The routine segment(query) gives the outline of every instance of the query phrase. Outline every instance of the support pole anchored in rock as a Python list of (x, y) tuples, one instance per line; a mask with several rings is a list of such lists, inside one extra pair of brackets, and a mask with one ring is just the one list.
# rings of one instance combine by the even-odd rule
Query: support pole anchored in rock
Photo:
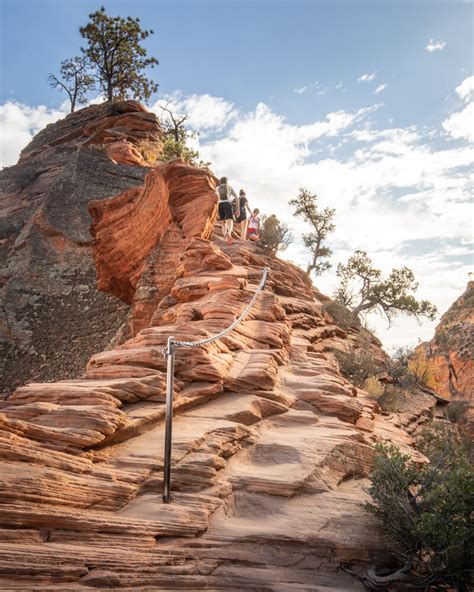
[(174, 375), (174, 366), (175, 344), (174, 337), (170, 336), (168, 339), (167, 346), (164, 354), (167, 360), (167, 379), (166, 402), (165, 430), (164, 469), (163, 502), (168, 504), (171, 500), (170, 491), (171, 463), (172, 435), (173, 403)]
[(203, 339), (195, 341), (175, 341), (173, 336), (168, 337), (167, 346), (163, 350), (163, 354), (167, 361), (167, 380), (166, 399), (165, 432), (164, 467), (163, 498), (163, 503), (170, 503), (171, 499), (171, 467), (172, 445), (173, 402), (174, 376), (174, 363), (175, 349), (178, 347), (185, 347), (194, 348), (211, 343), (221, 338), (230, 332), (243, 321), (253, 306), (260, 292), (264, 289), (271, 268), (265, 267), (263, 270), (262, 278), (252, 298), (240, 316), (228, 327), (216, 335)]

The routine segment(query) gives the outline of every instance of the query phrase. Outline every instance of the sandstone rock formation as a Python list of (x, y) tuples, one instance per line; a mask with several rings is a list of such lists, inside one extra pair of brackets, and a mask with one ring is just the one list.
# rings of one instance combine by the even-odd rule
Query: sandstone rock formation
[[(339, 570), (344, 562), (363, 566), (389, 554), (389, 546), (373, 518), (364, 511), (368, 478), (376, 441), (391, 440), (417, 457), (405, 426), (436, 403), (433, 398), (410, 415), (384, 416), (372, 398), (342, 378), (333, 350), (357, 347), (357, 330), (345, 331), (323, 308), (328, 299), (312, 286), (303, 271), (257, 246), (237, 239), (230, 247), (214, 231), (215, 208), (212, 173), (176, 161), (156, 166), (138, 154), (131, 128), (150, 141), (149, 115), (134, 103), (118, 105), (126, 114), (112, 115), (105, 106), (81, 111), (48, 128), (22, 154), (19, 165), (4, 172), (10, 188), (6, 203), (15, 214), (5, 248), (9, 256), (5, 287), (10, 299), (24, 293), (35, 296), (54, 276), (62, 286), (68, 270), (93, 269), (100, 289), (108, 292), (107, 301), (128, 303), (127, 329), (105, 351), (101, 341), (81, 374), (72, 362), (50, 382), (31, 382), (12, 390), (0, 405), (1, 504), (0, 509), (0, 590), (86, 590), (92, 588), (142, 590), (322, 590), (338, 592), (363, 589), (359, 582)], [(171, 505), (162, 504), (164, 417), (166, 369), (162, 351), (169, 334), (183, 341), (219, 333), (239, 316), (255, 291), (265, 265), (271, 268), (268, 284), (245, 320), (221, 340), (193, 349), (179, 348), (176, 355)], [(68, 188), (63, 197), (48, 182), (35, 202), (30, 192), (23, 197), (19, 186), (26, 166), (35, 178), (35, 154), (44, 166), (61, 137), (84, 142), (66, 157), (60, 184)], [(83, 329), (74, 338), (87, 334), (90, 320), (103, 313), (109, 340), (126, 314), (105, 318), (103, 294), (96, 306), (88, 301), (70, 305)], [(28, 302), (9, 311), (12, 339), (22, 327), (36, 334)], [(124, 117), (117, 140), (106, 119)], [(37, 263), (30, 275), (24, 276), (32, 259)], [(101, 148), (91, 146), (92, 137), (100, 138)], [(373, 340), (374, 355), (385, 357)], [(48, 307), (38, 310), (38, 318), (43, 319)], [(39, 264), (43, 258), (50, 262), (44, 270)], [(86, 285), (96, 295), (92, 278)], [(60, 329), (74, 335), (69, 325)]]
[(442, 397), (447, 399), (454, 398), (460, 398), (474, 402), (474, 281), (469, 281), (465, 292), (459, 297), (442, 317), (436, 329), (433, 339), (420, 345), (417, 349), (417, 353), (421, 360), (425, 362), (429, 386)]
[[(166, 231), (169, 236), (162, 244), (179, 241), (188, 236), (210, 236), (214, 206), (213, 185), (210, 174), (175, 162), (155, 167), (151, 166), (161, 151), (160, 129), (156, 116), (136, 102), (130, 101), (109, 105), (94, 106), (74, 113), (57, 123), (49, 125), (22, 151), (19, 163), (0, 172), (1, 284), (2, 317), (0, 340), (1, 373), (3, 382), (0, 392), (32, 379), (51, 380), (67, 377), (78, 377), (91, 354), (106, 347), (124, 322), (147, 257)], [(146, 307), (149, 291), (142, 285), (134, 308)], [(166, 246), (155, 257), (165, 257)], [(138, 309), (133, 316), (138, 323)], [(151, 291), (160, 289), (155, 284)]]

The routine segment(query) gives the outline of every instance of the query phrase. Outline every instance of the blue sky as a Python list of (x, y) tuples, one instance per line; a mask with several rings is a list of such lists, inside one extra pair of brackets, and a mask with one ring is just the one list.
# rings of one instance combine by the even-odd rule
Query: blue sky
[[(335, 252), (334, 267), (358, 248), (366, 249), (387, 274), (393, 266), (412, 266), (420, 283), (419, 295), (435, 302), (442, 313), (464, 288), (472, 260), (473, 103), (469, 101), (474, 91), (472, 1), (375, 1), (172, 0), (103, 1), (108, 14), (140, 17), (143, 27), (156, 31), (144, 44), (161, 63), (151, 73), (160, 86), (158, 95), (151, 100), (148, 107), (160, 113), (156, 101), (171, 101), (175, 109), (189, 112), (191, 126), (201, 134), (195, 143), (218, 174), (226, 174), (253, 196), (250, 203), (272, 209), (293, 228), (296, 240), (285, 256), (304, 265), (306, 256), (298, 238), (304, 226), (289, 214), (287, 202), (302, 184), (319, 195), (322, 206), (337, 207), (336, 230), (329, 243)], [(85, 0), (0, 0), (2, 25), (1, 54), (0, 122), (5, 138), (0, 165), (11, 165), (36, 131), (67, 113), (65, 97), (47, 86), (48, 73), (57, 73), (61, 61), (78, 53), (82, 42), (78, 29), (102, 3)], [(402, 319), (388, 332), (383, 321), (374, 316), (370, 321), (388, 347), (432, 336), (433, 323)], [(333, 270), (315, 282), (327, 294), (333, 290), (337, 281)]]
[[(423, 122), (431, 124), (441, 110), (449, 109), (443, 101), (460, 79), (467, 76), (472, 66), (472, 4), (460, 2), (384, 1), (361, 2), (280, 1), (170, 0), (103, 2), (109, 14), (140, 16), (143, 26), (156, 32), (145, 42), (150, 55), (157, 56), (161, 63), (153, 72), (160, 85), (160, 91), (166, 93), (179, 88), (185, 93), (220, 95), (246, 109), (251, 108), (258, 100), (270, 103), (296, 123), (303, 123), (336, 108), (347, 109), (362, 105), (373, 85), (358, 85), (355, 79), (367, 72), (377, 72), (376, 82), (390, 84), (383, 97), (398, 125)], [(2, 0), (2, 101), (13, 97), (28, 104), (38, 103), (57, 107), (61, 102), (60, 96), (45, 83), (49, 72), (56, 72), (61, 60), (78, 53), (83, 40), (78, 29), (87, 22), (87, 15), (99, 7), (101, 2), (83, 0)], [(308, 91), (296, 102), (293, 91), (317, 80), (330, 90), (323, 96)], [(445, 40), (447, 50), (432, 54), (422, 50), (430, 38)], [(347, 92), (334, 88), (341, 80)]]

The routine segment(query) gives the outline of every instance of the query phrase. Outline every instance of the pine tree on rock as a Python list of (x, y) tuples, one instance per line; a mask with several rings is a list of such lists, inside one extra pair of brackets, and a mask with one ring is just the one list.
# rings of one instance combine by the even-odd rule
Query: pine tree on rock
[(139, 18), (108, 17), (103, 6), (99, 10), (89, 15), (90, 21), (87, 25), (79, 29), (81, 36), (87, 40), (88, 47), (81, 50), (97, 71), (97, 76), (101, 89), (109, 102), (131, 98), (138, 100), (148, 100), (153, 92), (157, 91), (158, 86), (142, 72), (148, 67), (152, 68), (159, 63), (155, 57), (147, 57), (147, 50), (143, 48), (140, 42), (146, 39), (153, 31), (142, 30)]
[(418, 319), (423, 316), (434, 321), (437, 311), (436, 307), (427, 300), (418, 300), (409, 292), (414, 292), (419, 288), (412, 271), (408, 268), (393, 269), (387, 278), (383, 280), (381, 270), (375, 268), (371, 259), (365, 251), (357, 250), (345, 265), (340, 263), (337, 268), (337, 274), (341, 280), (335, 295), (336, 300), (348, 307), (356, 315), (373, 311), (378, 311), (386, 317), (390, 325), (393, 318), (401, 314), (412, 316)]

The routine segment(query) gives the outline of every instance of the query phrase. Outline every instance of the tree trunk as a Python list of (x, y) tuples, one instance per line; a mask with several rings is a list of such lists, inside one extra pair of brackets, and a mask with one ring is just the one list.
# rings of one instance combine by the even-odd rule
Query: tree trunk
[(77, 73), (75, 76), (74, 91), (73, 95), (71, 99), (71, 112), (72, 114), (75, 110), (77, 97), (78, 91), (78, 84)]
[(374, 305), (373, 303), (361, 303), (353, 309), (352, 308), (352, 312), (356, 315), (359, 315), (361, 312), (372, 309)]

